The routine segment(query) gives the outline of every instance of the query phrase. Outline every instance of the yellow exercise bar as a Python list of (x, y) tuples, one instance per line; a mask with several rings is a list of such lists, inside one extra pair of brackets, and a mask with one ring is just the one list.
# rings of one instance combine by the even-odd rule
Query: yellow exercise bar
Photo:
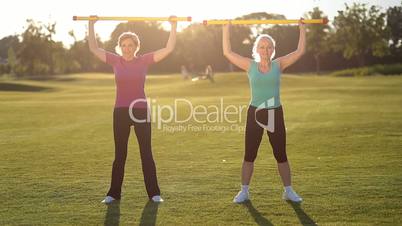
[(81, 21), (96, 20), (115, 21), (192, 21), (192, 18), (190, 17), (175, 17), (171, 18), (167, 17), (116, 17), (96, 16), (91, 16), (87, 17), (83, 16), (73, 16), (73, 20), (76, 21)]
[[(276, 20), (272, 19), (274, 20), (204, 20), (203, 23), (205, 25), (222, 25), (226, 24), (241, 25), (265, 24), (298, 24), (300, 20), (298, 19), (280, 20)], [(327, 24), (328, 22), (328, 18), (323, 18), (321, 19), (303, 19), (302, 22), (306, 24)]]

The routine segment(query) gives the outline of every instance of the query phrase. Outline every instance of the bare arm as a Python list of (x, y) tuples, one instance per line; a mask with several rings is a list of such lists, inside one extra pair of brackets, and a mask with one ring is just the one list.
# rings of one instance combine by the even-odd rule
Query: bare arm
[(223, 25), (223, 52), (225, 57), (232, 63), (238, 67), (246, 71), (248, 71), (249, 68), (251, 63), (251, 59), (246, 57), (241, 56), (231, 51), (230, 38), (229, 26), (231, 25)]
[(163, 59), (171, 53), (174, 49), (176, 42), (176, 35), (177, 21), (170, 21), (171, 25), (171, 29), (168, 41), (165, 48), (160, 49), (154, 52), (153, 58), (155, 62), (161, 61)]
[(88, 39), (90, 51), (97, 57), (101, 60), (101, 61), (106, 62), (106, 51), (98, 47), (97, 42), (95, 36), (94, 25), (96, 22), (96, 20), (89, 20), (89, 30)]
[(281, 57), (277, 59), (280, 65), (280, 67), (282, 71), (294, 63), (305, 53), (306, 41), (306, 32), (304, 23), (301, 22), (301, 19), (299, 22), (300, 35), (299, 33), (299, 40), (297, 50), (285, 56)]

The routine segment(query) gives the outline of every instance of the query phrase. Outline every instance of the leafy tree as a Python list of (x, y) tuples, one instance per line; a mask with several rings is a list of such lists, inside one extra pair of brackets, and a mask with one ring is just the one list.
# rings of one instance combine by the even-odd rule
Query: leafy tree
[(368, 9), (366, 4), (355, 3), (350, 7), (345, 3), (346, 9), (343, 11), (338, 11), (339, 15), (334, 18), (334, 27), (336, 32), (334, 38), (335, 41), (334, 46), (335, 51), (341, 51), (346, 59), (357, 58), (360, 67), (365, 65), (365, 56), (367, 55), (371, 56), (382, 57), (389, 53), (388, 48), (387, 30), (385, 24), (385, 13), (381, 13), (379, 8), (376, 6), (372, 6)]
[[(19, 73), (33, 75), (46, 75), (51, 73), (51, 58), (52, 60), (50, 49), (51, 51), (51, 39), (52, 35), (50, 32), (55, 32), (53, 25), (47, 26), (47, 27), (39, 23), (36, 23), (32, 20), (27, 20), (28, 26), (22, 35), (21, 34), (22, 39), (21, 46), (18, 53), (18, 57), (20, 60), (21, 68), (19, 69)], [(45, 30), (49, 32), (44, 31)]]
[[(71, 59), (70, 64), (71, 64), (69, 70), (75, 72), (79, 71), (83, 72), (100, 71), (100, 70), (105, 71), (107, 70), (105, 65), (90, 52), (88, 43), (87, 38), (77, 41), (74, 37), (75, 41), (71, 46), (68, 52)], [(103, 44), (97, 36), (97, 41), (99, 46), (103, 46)], [(110, 71), (110, 67), (109, 70), (107, 71)]]
[(210, 64), (215, 69), (222, 66), (223, 62), (221, 30), (220, 27), (212, 26), (205, 26), (201, 24), (192, 24), (181, 32), (178, 36), (177, 45), (175, 52), (177, 53), (176, 57), (179, 64), (178, 66), (182, 65), (186, 65), (190, 71), (200, 71), (205, 68), (205, 66)]
[(390, 32), (391, 48), (392, 53), (396, 55), (400, 55), (402, 51), (402, 3), (401, 1), (401, 6), (396, 6), (388, 8), (386, 12), (387, 16), (387, 26)]
[(18, 49), (19, 42), (18, 35), (13, 35), (5, 37), (0, 40), (0, 58), (5, 59), (9, 56), (8, 55), (9, 48), (13, 48), (14, 50), (14, 51)]
[(66, 59), (67, 55), (67, 51), (61, 42), (55, 42), (52, 38), (56, 31), (56, 23), (50, 23), (46, 25), (32, 20), (27, 20), (28, 24), (26, 30), (21, 34), (22, 41), (17, 53), (18, 63), (16, 69), (16, 73), (22, 75), (47, 75), (64, 73), (66, 72), (70, 62)]

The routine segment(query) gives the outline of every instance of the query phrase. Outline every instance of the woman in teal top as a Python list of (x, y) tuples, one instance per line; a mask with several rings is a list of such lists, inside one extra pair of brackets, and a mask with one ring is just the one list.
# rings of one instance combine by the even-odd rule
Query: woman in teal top
[(267, 132), (273, 151), (278, 166), (278, 170), (285, 188), (283, 194), (283, 199), (295, 202), (301, 202), (302, 198), (292, 189), (290, 168), (286, 153), (286, 133), (282, 106), (280, 100), (280, 82), (281, 72), (289, 66), (296, 62), (305, 52), (305, 26), (300, 20), (299, 25), (300, 33), (298, 46), (297, 50), (285, 56), (280, 57), (273, 60), (275, 53), (275, 41), (271, 36), (264, 34), (258, 36), (254, 44), (253, 51), (253, 59), (241, 56), (231, 51), (229, 28), (230, 25), (224, 25), (223, 30), (223, 52), (230, 62), (242, 69), (248, 72), (251, 94), (251, 101), (248, 110), (245, 137), (245, 153), (242, 168), (241, 181), (242, 183), (241, 190), (235, 197), (233, 201), (236, 203), (241, 203), (249, 199), (249, 184), (253, 173), (254, 163), (262, 137), (265, 128)]

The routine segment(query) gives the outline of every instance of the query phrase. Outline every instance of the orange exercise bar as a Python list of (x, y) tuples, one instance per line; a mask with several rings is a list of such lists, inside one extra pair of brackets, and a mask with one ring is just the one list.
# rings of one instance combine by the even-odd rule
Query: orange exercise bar
[[(222, 25), (227, 24), (240, 25), (244, 25), (265, 24), (298, 24), (300, 20), (298, 19), (276, 20), (272, 19), (274, 20), (204, 20), (203, 23), (205, 25)], [(329, 23), (328, 18), (323, 18), (321, 19), (303, 19), (302, 22), (306, 24), (325, 24)]]
[(192, 19), (191, 17), (176, 17), (172, 18), (166, 17), (117, 17), (97, 16), (91, 16), (87, 17), (83, 16), (73, 16), (73, 20), (76, 21), (82, 21), (95, 20), (114, 21), (190, 21), (191, 23)]

